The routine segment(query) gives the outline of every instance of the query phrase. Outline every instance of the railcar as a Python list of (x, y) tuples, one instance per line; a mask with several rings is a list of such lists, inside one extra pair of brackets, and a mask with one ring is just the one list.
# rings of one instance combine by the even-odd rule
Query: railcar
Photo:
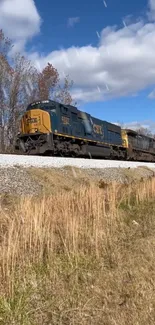
[(138, 132), (128, 129), (122, 129), (122, 138), (124, 147), (126, 147), (127, 154), (126, 155), (127, 159), (130, 160), (141, 161), (145, 161), (154, 162), (155, 160), (155, 139), (151, 137), (144, 135), (138, 133)]

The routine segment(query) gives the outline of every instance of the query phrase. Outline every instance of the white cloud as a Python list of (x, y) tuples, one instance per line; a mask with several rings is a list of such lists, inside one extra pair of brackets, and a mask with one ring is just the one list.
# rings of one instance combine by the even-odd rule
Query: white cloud
[[(129, 22), (131, 17), (127, 17), (125, 26), (119, 29), (117, 26), (108, 26), (101, 31), (98, 46), (94, 47), (90, 45), (84, 46), (79, 48), (74, 46), (64, 50), (54, 51), (50, 53), (45, 57), (41, 57), (38, 53), (34, 53), (30, 56), (34, 61), (39, 62), (42, 67), (50, 61), (58, 70), (63, 77), (63, 73), (70, 75), (74, 82), (73, 98), (78, 101), (86, 101), (107, 100), (110, 98), (130, 95), (132, 96), (147, 87), (155, 84), (155, 61), (154, 57), (155, 49), (155, 22), (144, 22), (142, 19), (134, 23)], [(155, 8), (155, 0), (149, 0), (149, 14), (152, 16)]]
[(21, 51), (23, 50), (25, 45), (27, 41), (37, 34), (39, 33), (40, 29), (41, 19), (37, 10), (35, 4), (33, 0), (25, 0), (27, 1), (19, 0), (1, 0), (0, 3), (0, 26), (8, 37), (12, 39), (15, 44), (14, 50)]
[(153, 99), (155, 99), (155, 88), (148, 96), (148, 98)]
[(141, 122), (134, 121), (130, 123), (126, 123), (122, 126), (125, 128), (128, 128), (134, 130), (141, 128), (147, 129), (153, 133), (155, 133), (155, 122), (154, 122), (150, 120), (145, 120), (143, 121), (139, 121)]
[(155, 18), (155, 0), (149, 0), (148, 3), (149, 10), (148, 13), (148, 17), (150, 20), (154, 20)]
[(68, 27), (72, 27), (77, 23), (80, 21), (80, 17), (71, 17), (69, 18), (68, 19)]
[(118, 123), (113, 122), (114, 124), (119, 125), (123, 128), (134, 130), (140, 129), (141, 128), (146, 129), (152, 133), (155, 134), (155, 122), (150, 120), (145, 120), (143, 121), (135, 121), (126, 123), (116, 122)]

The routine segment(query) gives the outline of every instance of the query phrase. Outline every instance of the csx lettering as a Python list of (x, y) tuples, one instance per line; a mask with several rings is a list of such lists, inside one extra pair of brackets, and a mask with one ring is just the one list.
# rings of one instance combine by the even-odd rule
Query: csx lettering
[(94, 124), (93, 127), (94, 132), (98, 134), (102, 134), (103, 132), (102, 131), (102, 127), (103, 126)]
[(69, 123), (69, 118), (64, 116), (62, 116), (62, 120), (63, 124), (68, 125)]
[(28, 118), (27, 120), (27, 124), (36, 123), (37, 123), (37, 118)]

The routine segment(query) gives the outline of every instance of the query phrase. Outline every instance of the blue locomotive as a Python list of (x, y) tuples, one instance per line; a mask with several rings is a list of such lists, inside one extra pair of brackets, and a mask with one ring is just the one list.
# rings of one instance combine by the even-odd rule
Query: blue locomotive
[(87, 113), (81, 111), (75, 107), (70, 105), (66, 105), (50, 100), (45, 100), (29, 104), (21, 119), (20, 128), (16, 141), (15, 148), (20, 151), (26, 154), (37, 155), (49, 155), (53, 156), (57, 155), (64, 156), (80, 157), (103, 158), (107, 159), (140, 160), (155, 161), (155, 141), (153, 138), (140, 135), (131, 130), (122, 130), (120, 126), (96, 118)]

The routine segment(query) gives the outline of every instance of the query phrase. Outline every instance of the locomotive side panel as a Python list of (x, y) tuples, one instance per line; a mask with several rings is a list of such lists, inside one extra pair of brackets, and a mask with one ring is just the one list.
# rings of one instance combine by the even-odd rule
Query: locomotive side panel
[(105, 138), (105, 141), (110, 144), (116, 146), (114, 145), (118, 146), (122, 146), (122, 142), (121, 129), (119, 126), (112, 124), (108, 122), (104, 121)]
[(71, 108), (65, 105), (62, 105), (60, 104), (57, 110), (57, 129), (55, 133), (56, 134), (63, 136), (72, 137), (79, 137), (83, 138), (85, 136), (84, 127), (82, 123), (82, 119), (80, 117), (76, 108), (72, 107)]

